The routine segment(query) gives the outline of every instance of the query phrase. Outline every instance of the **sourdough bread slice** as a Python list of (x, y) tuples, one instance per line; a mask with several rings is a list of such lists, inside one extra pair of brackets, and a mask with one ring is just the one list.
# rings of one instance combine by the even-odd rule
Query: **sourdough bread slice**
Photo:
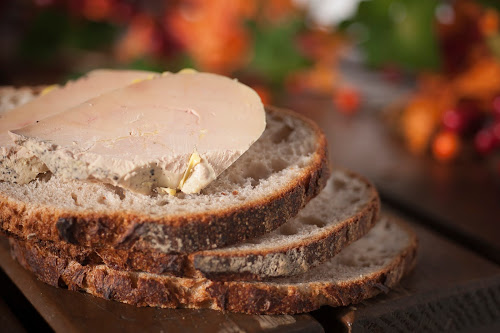
[(350, 243), (365, 235), (377, 221), (380, 203), (377, 193), (373, 185), (355, 173), (343, 170), (335, 170), (323, 191), (313, 199), (293, 218), (273, 232), (237, 245), (185, 255), (181, 254), (165, 254), (154, 251), (132, 251), (108, 249), (95, 249), (73, 245), (63, 242), (54, 242), (31, 239), (49, 252), (64, 259), (73, 260), (83, 265), (103, 263), (109, 267), (120, 270), (142, 271), (157, 274), (167, 273), (187, 277), (206, 277), (217, 280), (258, 280), (268, 277), (290, 276), (303, 273), (327, 260), (339, 252)]
[(261, 137), (240, 158), (199, 194), (170, 196), (166, 195), (147, 196), (104, 184), (74, 181), (63, 181), (55, 177), (48, 179), (41, 178), (22, 186), (0, 181), (0, 229), (23, 238), (31, 237), (43, 240), (64, 241), (77, 245), (135, 250), (153, 250), (166, 253), (177, 252), (186, 253), (228, 245), (265, 234), (275, 229), (297, 214), (301, 208), (323, 188), (329, 176), (326, 141), (318, 126), (301, 116), (289, 111), (272, 108), (267, 110), (267, 127)]
[(401, 223), (382, 218), (380, 222), (364, 237), (349, 246), (331, 260), (299, 276), (273, 279), (257, 282), (230, 281), (218, 282), (203, 278), (194, 279), (115, 270), (104, 265), (89, 265), (83, 266), (77, 262), (59, 258), (33, 242), (10, 240), (12, 255), (26, 268), (31, 271), (41, 280), (52, 285), (86, 292), (96, 296), (139, 306), (205, 308), (227, 311), (257, 314), (274, 314), (307, 312), (318, 308), (322, 305), (339, 306), (357, 303), (392, 287), (407, 273), (412, 269), (415, 263), (417, 244), (416, 236), (408, 227)]

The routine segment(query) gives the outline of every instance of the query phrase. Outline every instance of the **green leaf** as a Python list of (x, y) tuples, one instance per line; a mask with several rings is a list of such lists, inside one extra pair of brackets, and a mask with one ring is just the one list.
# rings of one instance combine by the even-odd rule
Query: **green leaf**
[(159, 63), (147, 58), (143, 57), (135, 60), (126, 66), (125, 67), (130, 69), (141, 70), (160, 72), (166, 71), (165, 70), (165, 68), (159, 64)]
[(500, 35), (498, 34), (497, 34), (490, 37), (486, 40), (489, 47), (494, 56), (498, 59), (500, 59)]
[(105, 48), (113, 44), (113, 42), (116, 38), (120, 29), (117, 27), (105, 22), (98, 22), (81, 19), (70, 22), (64, 41), (66, 46), (72, 47), (78, 49), (93, 50), (101, 48)]
[(366, 57), (367, 64), (374, 66), (380, 66), (388, 64), (396, 64), (407, 70), (436, 69), (440, 66), (440, 59), (434, 27), (435, 10), (437, 3), (433, 0), (378, 0), (376, 1), (364, 1), (359, 4), (357, 12), (353, 18), (342, 25), (342, 28), (348, 29), (356, 24), (359, 29), (360, 26), (367, 35), (359, 44)]
[(83, 19), (71, 18), (61, 10), (48, 8), (37, 12), (30, 25), (20, 45), (19, 52), (20, 58), (36, 63), (42, 63), (51, 61), (65, 49), (69, 48), (78, 49), (93, 50), (105, 48), (109, 48), (113, 43), (121, 29), (108, 23), (91, 21)]
[(45, 10), (40, 12), (35, 16), (20, 45), (19, 52), (19, 57), (25, 60), (29, 60), (33, 62), (48, 62), (58, 51), (60, 46), (65, 39), (65, 35), (69, 25), (68, 18), (62, 12), (55, 10)]
[(279, 24), (248, 22), (248, 28), (252, 35), (253, 39), (253, 56), (248, 68), (269, 80), (272, 84), (277, 85), (281, 84), (287, 75), (291, 72), (301, 69), (310, 65), (310, 61), (301, 54), (295, 43), (297, 36), (304, 28), (302, 20), (294, 19)]
[(500, 11), (500, 2), (497, 0), (479, 0), (478, 2), (482, 5), (486, 7), (489, 7)]

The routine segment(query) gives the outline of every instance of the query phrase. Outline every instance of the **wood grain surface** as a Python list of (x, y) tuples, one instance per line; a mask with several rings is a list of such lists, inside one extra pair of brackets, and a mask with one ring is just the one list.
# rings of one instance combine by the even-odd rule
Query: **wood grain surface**
[(385, 294), (366, 301), (358, 305), (336, 309), (325, 307), (312, 313), (326, 328), (334, 315), (346, 330), (350, 328), (354, 332), (385, 332), (389, 331), (408, 332), (454, 332), (459, 331), (474, 332), (479, 329), (491, 330), (500, 324), (500, 267), (468, 250), (456, 243), (441, 237), (428, 229), (412, 223), (419, 237), (419, 249), (416, 269), (407, 278), (403, 279), (399, 287)]

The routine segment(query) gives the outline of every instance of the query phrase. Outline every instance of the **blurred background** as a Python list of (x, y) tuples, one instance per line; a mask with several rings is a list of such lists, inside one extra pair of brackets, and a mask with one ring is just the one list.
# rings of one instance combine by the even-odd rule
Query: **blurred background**
[(159, 71), (176, 71), (188, 67), (236, 77), (255, 89), (266, 104), (284, 105), (293, 96), (318, 96), (331, 102), (333, 111), (353, 117), (368, 105), (374, 105), (388, 131), (412, 154), (428, 156), (439, 162), (458, 163), (465, 159), (488, 164), (488, 169), (500, 175), (500, 164), (497, 157), (500, 145), (500, 67), (499, 2), (492, 0), (460, 0), (450, 1), (416, 0), (329, 1), (315, 0), (162, 0), (152, 1), (130, 0), (2, 0), (0, 4), (0, 85), (29, 85), (61, 83), (99, 67), (148, 69)]

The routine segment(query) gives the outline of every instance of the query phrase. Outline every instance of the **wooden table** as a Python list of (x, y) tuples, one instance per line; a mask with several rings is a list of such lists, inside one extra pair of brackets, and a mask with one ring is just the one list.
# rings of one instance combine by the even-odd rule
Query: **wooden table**
[(119, 332), (146, 331), (169, 332), (310, 332), (350, 331), (357, 332), (373, 331), (377, 332), (394, 331), (405, 332), (440, 331), (500, 332), (500, 186), (492, 176), (474, 164), (455, 166), (440, 165), (429, 159), (415, 157), (408, 154), (400, 144), (389, 136), (374, 107), (369, 105), (356, 117), (348, 117), (335, 112), (329, 99), (310, 96), (289, 96), (279, 105), (290, 107), (316, 120), (324, 130), (329, 140), (331, 157), (335, 164), (350, 168), (365, 175), (376, 184), (381, 194), (385, 213), (397, 215), (407, 220), (417, 231), (420, 243), (417, 268), (395, 290), (354, 306), (339, 308), (324, 307), (309, 314), (290, 316), (255, 316), (215, 312), (210, 310), (171, 310), (133, 307), (118, 303), (106, 301), (76, 292), (53, 288), (38, 281), (11, 259), (5, 242), (0, 242), (0, 326), (2, 331), (15, 332), (33, 331), (88, 332)]

